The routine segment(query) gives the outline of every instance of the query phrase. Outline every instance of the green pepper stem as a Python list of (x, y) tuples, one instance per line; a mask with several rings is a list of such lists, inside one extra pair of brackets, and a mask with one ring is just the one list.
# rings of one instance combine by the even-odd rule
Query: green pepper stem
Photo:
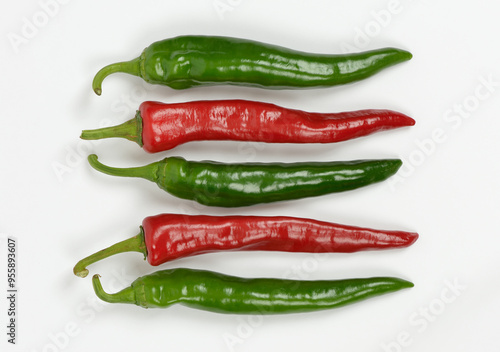
[(142, 119), (139, 111), (137, 111), (135, 118), (132, 119), (120, 125), (91, 130), (83, 130), (80, 138), (87, 140), (95, 140), (107, 138), (124, 138), (135, 142), (141, 146), (143, 146), (142, 139)]
[(92, 87), (94, 91), (97, 95), (101, 95), (102, 91), (102, 83), (105, 78), (109, 75), (113, 73), (122, 72), (141, 77), (140, 66), (141, 61), (141, 57), (139, 57), (129, 61), (116, 63), (108, 65), (102, 68), (95, 76), (92, 83)]
[(141, 226), (141, 231), (138, 235), (123, 241), (117, 243), (111, 246), (93, 254), (79, 261), (75, 266), (73, 270), (75, 275), (83, 278), (87, 276), (89, 272), (86, 267), (91, 264), (111, 256), (119, 253), (130, 252), (138, 252), (143, 253), (145, 258), (147, 257), (147, 251), (146, 246), (144, 240), (144, 232)]
[(91, 166), (95, 169), (101, 172), (109, 175), (125, 177), (134, 177), (143, 178), (155, 182), (157, 181), (158, 168), (161, 161), (140, 167), (124, 168), (116, 168), (104, 165), (98, 161), (98, 155), (92, 154), (88, 156), (88, 161)]
[(103, 288), (100, 281), (100, 275), (95, 274), (92, 279), (93, 287), (96, 294), (100, 299), (106, 302), (113, 303), (135, 303), (135, 293), (133, 287), (128, 287), (116, 293), (112, 294), (106, 293)]

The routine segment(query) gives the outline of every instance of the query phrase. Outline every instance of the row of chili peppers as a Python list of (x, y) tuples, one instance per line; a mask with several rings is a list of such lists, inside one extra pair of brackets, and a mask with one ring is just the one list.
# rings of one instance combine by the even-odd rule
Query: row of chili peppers
[[(390, 48), (348, 55), (313, 54), (243, 39), (207, 36), (182, 36), (153, 43), (136, 59), (106, 66), (94, 78), (93, 89), (100, 96), (102, 80), (113, 72), (124, 72), (136, 75), (151, 83), (167, 85), (175, 89), (223, 84), (279, 89), (323, 87), (349, 83), (366, 78), (387, 67), (411, 59), (411, 54), (402, 50)], [(143, 102), (134, 119), (117, 126), (82, 132), (82, 139), (121, 137), (137, 142), (146, 152), (154, 153), (169, 150), (188, 141), (215, 140), (251, 141), (273, 143), (333, 143), (368, 135), (378, 131), (414, 125), (414, 119), (398, 112), (386, 110), (366, 110), (338, 113), (316, 113), (289, 109), (267, 103), (242, 100), (223, 100), (165, 104), (154, 102)], [(88, 275), (87, 265), (120, 252), (132, 251), (141, 252), (151, 265), (156, 266), (178, 258), (216, 251), (245, 250), (323, 253), (360, 251), (407, 247), (416, 241), (418, 234), (413, 232), (376, 230), (296, 217), (222, 216), (162, 214), (145, 218), (139, 234), (83, 259), (76, 264), (73, 272), (82, 278)], [(97, 170), (115, 176), (140, 177), (157, 183), (159, 187), (180, 198), (193, 200), (208, 206), (236, 207), (316, 196), (355, 189), (384, 180), (396, 173), (403, 162), (396, 159), (358, 160), (346, 162), (260, 163), (225, 164), (212, 161), (187, 161), (179, 157), (169, 157), (145, 166), (119, 169), (101, 164), (95, 155), (89, 155), (89, 164)], [(235, 277), (209, 271), (179, 268), (160, 271), (140, 278), (119, 293), (109, 294), (102, 289), (98, 274), (93, 277), (94, 290), (101, 299), (109, 302), (132, 303), (144, 307), (165, 307), (178, 303), (191, 307), (224, 313), (267, 314), (309, 311), (336, 307), (374, 296), (413, 286), (411, 282), (391, 277), (311, 281)]]

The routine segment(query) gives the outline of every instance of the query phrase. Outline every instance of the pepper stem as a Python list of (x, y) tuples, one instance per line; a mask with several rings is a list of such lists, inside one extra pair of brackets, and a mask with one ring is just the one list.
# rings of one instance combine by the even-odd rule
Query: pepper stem
[(97, 95), (101, 95), (102, 91), (102, 83), (104, 79), (109, 75), (113, 73), (122, 72), (141, 77), (140, 68), (141, 57), (139, 57), (129, 61), (116, 63), (108, 65), (102, 68), (95, 76), (92, 83), (92, 87), (94, 91)]
[(125, 138), (138, 144), (142, 147), (143, 146), (142, 139), (142, 118), (138, 110), (134, 118), (120, 125), (91, 130), (83, 130), (80, 138), (87, 140), (95, 140), (107, 138)]
[(146, 246), (144, 240), (144, 234), (142, 226), (141, 231), (138, 235), (126, 240), (122, 241), (111, 246), (107, 248), (95, 253), (79, 261), (75, 266), (73, 270), (75, 275), (83, 278), (87, 276), (89, 272), (86, 267), (91, 264), (116, 254), (120, 253), (129, 252), (134, 252), (132, 251), (143, 253), (145, 258), (147, 257), (147, 251)]
[(88, 156), (88, 161), (91, 166), (95, 169), (101, 172), (109, 175), (125, 177), (134, 177), (143, 178), (151, 181), (156, 182), (158, 177), (157, 175), (158, 171), (158, 167), (161, 162), (157, 162), (147, 165), (141, 167), (123, 168), (116, 168), (104, 165), (98, 161), (97, 155), (93, 154)]
[(100, 299), (106, 302), (113, 303), (135, 303), (135, 293), (133, 287), (128, 287), (116, 293), (112, 294), (106, 293), (103, 288), (100, 281), (100, 275), (95, 274), (92, 279), (93, 287), (96, 294)]

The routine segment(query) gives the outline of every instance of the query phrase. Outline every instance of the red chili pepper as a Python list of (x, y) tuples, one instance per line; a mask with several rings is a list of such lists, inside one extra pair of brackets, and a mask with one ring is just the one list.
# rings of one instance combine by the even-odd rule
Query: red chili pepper
[(310, 219), (278, 216), (279, 217), (245, 216), (213, 216), (199, 215), (195, 216), (174, 214), (163, 214), (155, 216), (147, 217), (143, 220), (140, 234), (94, 254), (78, 262), (73, 271), (78, 276), (84, 277), (89, 273), (85, 266), (115, 254), (128, 251), (137, 251), (143, 253), (151, 265), (156, 266), (174, 259), (216, 251), (244, 250), (299, 252), (308, 252), (315, 253), (338, 252), (346, 253), (367, 250), (407, 247), (418, 239), (418, 233), (399, 231), (385, 231), (337, 224)]
[(81, 139), (95, 139), (120, 137), (135, 141), (148, 152), (153, 153), (168, 150), (189, 141), (218, 140), (252, 141), (274, 143), (333, 143), (367, 135), (378, 131), (414, 125), (416, 121), (401, 113), (388, 110), (365, 110), (337, 113), (316, 113), (290, 109), (267, 103), (242, 100), (224, 100), (220, 101), (196, 101), (184, 103), (168, 104), (147, 101), (141, 104), (135, 118), (121, 125), (94, 130), (82, 131)]

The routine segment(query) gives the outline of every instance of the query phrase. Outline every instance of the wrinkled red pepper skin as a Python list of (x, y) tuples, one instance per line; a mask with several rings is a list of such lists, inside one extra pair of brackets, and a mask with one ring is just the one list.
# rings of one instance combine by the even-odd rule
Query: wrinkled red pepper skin
[(218, 216), (167, 214), (161, 214), (145, 218), (142, 225), (147, 252), (147, 260), (151, 265), (156, 266), (171, 260), (183, 257), (218, 251), (241, 250), (300, 252), (322, 253), (331, 252), (347, 253), (365, 250), (385, 249), (406, 247), (417, 241), (418, 233), (399, 231), (383, 231), (337, 224), (309, 219), (279, 216), (275, 217), (249, 216)]
[(186, 142), (206, 140), (221, 140), (250, 141), (274, 143), (333, 143), (368, 135), (378, 131), (414, 125), (416, 121), (401, 113), (388, 110), (365, 110), (337, 113), (316, 113), (290, 109), (267, 103), (242, 100), (220, 100), (216, 101), (194, 101), (186, 103), (167, 104), (148, 101), (141, 104), (139, 110), (142, 121), (142, 147), (148, 152), (153, 153), (168, 150)]

